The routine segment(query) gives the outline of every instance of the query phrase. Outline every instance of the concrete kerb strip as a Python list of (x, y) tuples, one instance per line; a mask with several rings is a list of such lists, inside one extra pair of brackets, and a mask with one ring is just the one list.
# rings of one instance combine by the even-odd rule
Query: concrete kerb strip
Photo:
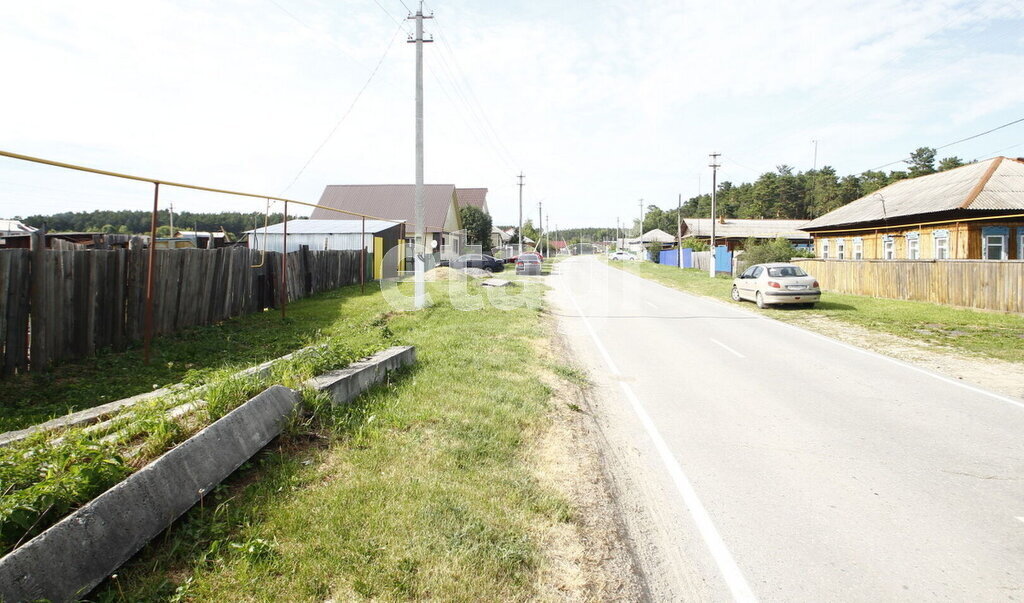
[(374, 384), (383, 380), (388, 373), (415, 362), (415, 348), (411, 346), (396, 346), (377, 353), (365, 360), (354, 363), (343, 369), (334, 370), (306, 381), (304, 385), (319, 391), (327, 391), (331, 396), (333, 404), (339, 405), (348, 403)]
[(280, 432), (287, 418), (300, 402), (298, 393), (282, 386), (273, 386), (236, 409), (0, 560), (0, 596), (7, 601), (39, 600), (68, 601), (84, 595), (197, 502)]
[[(276, 384), (240, 406), (17, 549), (0, 559), (0, 601), (40, 600), (72, 601), (86, 594), (280, 433), (291, 414), (302, 403), (299, 393)], [(415, 362), (415, 347), (392, 347), (339, 371), (334, 371), (308, 381), (307, 386), (330, 393), (335, 404), (347, 403), (394, 370)]]
[[(68, 428), (96, 422), (143, 402), (172, 393), (185, 390), (185, 386), (176, 385), (168, 388), (163, 388), (76, 412), (23, 429), (0, 434), (0, 447), (12, 444), (25, 439), (37, 432)], [(232, 377), (243, 377), (252, 375), (267, 376), (277, 362), (289, 360), (297, 355), (301, 355), (322, 347), (322, 344), (316, 344), (238, 372)], [(200, 393), (209, 386), (201, 386)]]

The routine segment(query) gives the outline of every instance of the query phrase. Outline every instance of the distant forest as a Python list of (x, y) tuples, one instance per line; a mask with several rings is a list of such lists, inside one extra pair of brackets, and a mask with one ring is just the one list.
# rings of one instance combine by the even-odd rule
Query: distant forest
[[(819, 169), (799, 172), (787, 165), (778, 165), (775, 172), (765, 172), (754, 182), (735, 185), (727, 181), (719, 183), (717, 188), (716, 211), (718, 217), (746, 219), (782, 219), (809, 220), (815, 218), (900, 180), (925, 175), (967, 165), (960, 157), (946, 157), (936, 163), (936, 149), (923, 147), (912, 152), (906, 161), (909, 169), (889, 172), (869, 170), (857, 175), (838, 176), (832, 167), (826, 166)], [(671, 233), (676, 229), (677, 208), (662, 209), (650, 204), (645, 211), (643, 233), (656, 227)], [(705, 194), (682, 201), (681, 217), (708, 218), (711, 214), (711, 194)], [(633, 219), (632, 234), (636, 233), (637, 219)]]
[[(28, 225), (38, 228), (46, 227), (50, 232), (97, 232), (131, 234), (148, 234), (150, 230), (151, 212), (130, 210), (114, 211), (97, 210), (89, 212), (65, 212), (49, 215), (33, 215), (22, 218), (14, 217)], [(194, 230), (219, 232), (222, 228), (231, 235), (232, 239), (238, 238), (242, 232), (264, 225), (266, 215), (261, 213), (243, 213), (231, 212), (209, 213), (195, 213), (187, 212), (175, 212), (174, 219), (175, 230)], [(158, 236), (169, 236), (170, 231), (168, 211), (158, 211)], [(269, 215), (269, 224), (277, 224), (284, 220), (283, 212)]]
[[(787, 165), (779, 165), (774, 172), (766, 172), (753, 182), (736, 185), (726, 180), (717, 185), (717, 216), (746, 219), (812, 219), (902, 179), (925, 175), (966, 165), (959, 157), (947, 157), (937, 161), (935, 148), (923, 147), (912, 152), (906, 162), (908, 169), (887, 172), (871, 170), (855, 175), (840, 176), (829, 166), (800, 173)], [(138, 234), (149, 233), (150, 213), (143, 211), (91, 211), (15, 217), (34, 227), (46, 226), (49, 231), (81, 231)], [(264, 214), (180, 212), (174, 215), (176, 229), (225, 230), (235, 238), (245, 231), (264, 224)], [(642, 232), (657, 228), (672, 233), (676, 229), (677, 207), (664, 209), (652, 204), (646, 207)], [(558, 238), (589, 241), (614, 239), (615, 227), (592, 227), (559, 232)], [(704, 194), (687, 199), (682, 204), (680, 216), (706, 218), (711, 216), (711, 194)], [(169, 217), (166, 210), (159, 213), (160, 236), (169, 234)], [(529, 220), (523, 225), (526, 236), (536, 240), (540, 233)], [(623, 226), (623, 236), (636, 235), (639, 218)], [(270, 225), (283, 221), (283, 213), (270, 215)]]

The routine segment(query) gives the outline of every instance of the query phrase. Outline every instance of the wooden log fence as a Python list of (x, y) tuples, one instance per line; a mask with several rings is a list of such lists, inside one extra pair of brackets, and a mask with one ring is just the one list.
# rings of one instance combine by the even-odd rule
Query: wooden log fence
[(893, 299), (922, 301), (954, 306), (1024, 314), (1024, 261), (946, 260), (845, 260), (800, 258), (792, 260), (818, 279), (825, 291)]
[[(0, 376), (48, 369), (63, 361), (89, 356), (102, 349), (125, 350), (131, 343), (143, 341), (147, 257), (138, 241), (126, 249), (0, 249)], [(154, 335), (167, 334), (190, 327), (214, 324), (230, 318), (279, 307), (281, 254), (267, 251), (261, 263), (261, 253), (240, 246), (215, 249), (168, 249), (155, 252), (154, 313)], [(312, 251), (306, 249), (288, 254), (287, 300), (291, 301), (359, 282), (360, 251)]]

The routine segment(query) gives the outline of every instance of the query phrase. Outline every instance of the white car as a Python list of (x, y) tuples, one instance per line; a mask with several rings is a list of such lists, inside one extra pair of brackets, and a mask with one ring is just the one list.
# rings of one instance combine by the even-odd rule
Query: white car
[(820, 299), (820, 286), (813, 276), (808, 275), (801, 267), (788, 263), (769, 263), (751, 265), (738, 277), (734, 279), (731, 295), (734, 301), (750, 300), (755, 302), (760, 309), (769, 305), (784, 304), (799, 304), (805, 307), (813, 307)]
[(608, 255), (608, 259), (616, 261), (634, 261), (635, 257), (628, 252), (619, 250)]

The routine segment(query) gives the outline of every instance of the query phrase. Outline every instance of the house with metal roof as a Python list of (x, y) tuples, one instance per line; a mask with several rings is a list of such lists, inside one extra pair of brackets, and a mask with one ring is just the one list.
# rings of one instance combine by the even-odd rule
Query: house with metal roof
[[(779, 238), (787, 239), (796, 247), (811, 247), (811, 237), (808, 233), (801, 231), (800, 227), (806, 223), (804, 220), (756, 219), (735, 219), (720, 217), (715, 224), (714, 234), (717, 245), (726, 245), (729, 251), (741, 249), (746, 240), (753, 238), (759, 240), (773, 240)], [(682, 226), (683, 238), (695, 238), (709, 241), (711, 237), (712, 218), (684, 218)]]
[(987, 160), (942, 172), (899, 181), (802, 225), (801, 229), (814, 236), (816, 256), (828, 259), (940, 259), (968, 259), (1005, 260), (1024, 259), (1024, 158), (995, 157)]
[[(406, 225), (405, 238), (410, 239), (414, 236), (415, 224), (415, 185), (328, 185), (319, 200), (320, 207), (314, 208), (310, 220), (359, 220), (354, 216), (332, 210), (340, 210), (390, 220), (404, 221)], [(435, 252), (443, 252), (447, 255), (459, 255), (465, 246), (465, 234), (462, 229), (459, 213), (459, 203), (455, 186), (450, 184), (427, 184), (425, 188), (424, 208), (425, 228), (429, 247)]]
[(388, 253), (398, 246), (403, 237), (405, 225), (402, 221), (366, 220), (342, 220), (296, 219), (287, 221), (287, 239), (285, 235), (285, 223), (280, 223), (243, 232), (251, 249), (262, 251), (281, 252), (286, 246), (289, 253), (300, 250), (304, 247), (310, 250), (365, 250), (367, 257), (367, 269), (372, 278), (394, 277), (400, 264), (403, 251)]
[(487, 188), (456, 188), (456, 194), (459, 207), (471, 206), (480, 209), (485, 213), (489, 215), (489, 211), (486, 198), (488, 190)]

